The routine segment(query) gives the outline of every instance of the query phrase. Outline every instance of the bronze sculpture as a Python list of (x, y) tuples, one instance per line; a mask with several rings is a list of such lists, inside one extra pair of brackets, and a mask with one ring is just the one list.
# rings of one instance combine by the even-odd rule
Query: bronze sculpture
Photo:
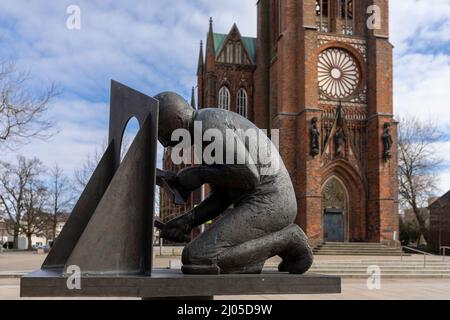
[[(270, 159), (259, 159), (253, 164), (247, 161), (243, 164), (225, 164), (217, 163), (196, 165), (182, 170), (166, 182), (182, 194), (188, 194), (207, 183), (213, 188), (208, 198), (192, 210), (162, 226), (162, 237), (173, 241), (182, 242), (189, 241), (191, 229), (221, 216), (215, 223), (197, 238), (186, 245), (182, 253), (183, 273), (191, 274), (261, 273), (265, 260), (278, 254), (283, 260), (279, 267), (280, 271), (303, 275), (313, 263), (312, 251), (308, 244), (306, 234), (294, 223), (297, 213), (297, 204), (294, 189), (289, 175), (278, 153), (269, 139), (264, 135), (264, 142), (256, 143), (262, 154), (270, 154)], [(209, 129), (218, 130), (225, 135), (225, 131), (232, 130), (235, 139), (243, 143), (248, 151), (256, 145), (246, 142), (239, 130), (259, 130), (253, 123), (235, 113), (220, 109), (204, 109), (196, 111), (181, 97), (174, 93), (163, 93), (154, 97), (160, 102), (159, 141), (166, 147), (173, 147), (178, 143), (171, 140), (172, 133), (179, 128), (193, 132), (195, 122), (200, 123), (204, 134)], [(278, 170), (268, 175), (261, 174), (268, 160), (279, 165)], [(233, 155), (235, 159), (242, 156), (238, 148)], [(229, 143), (225, 143), (224, 148), (228, 151), (230, 147)]]

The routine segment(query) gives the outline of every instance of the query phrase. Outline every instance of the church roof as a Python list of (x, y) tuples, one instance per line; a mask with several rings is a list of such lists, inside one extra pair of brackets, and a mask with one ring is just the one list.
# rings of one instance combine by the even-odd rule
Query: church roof
[[(243, 43), (253, 62), (257, 61), (256, 60), (256, 38), (248, 37), (241, 37)], [(228, 35), (226, 34), (214, 33), (214, 46), (216, 54), (219, 54), (224, 44), (224, 42)]]
[(449, 206), (450, 204), (450, 191), (448, 192), (440, 198), (433, 202), (429, 207), (431, 209), (437, 209), (442, 207), (440, 206)]

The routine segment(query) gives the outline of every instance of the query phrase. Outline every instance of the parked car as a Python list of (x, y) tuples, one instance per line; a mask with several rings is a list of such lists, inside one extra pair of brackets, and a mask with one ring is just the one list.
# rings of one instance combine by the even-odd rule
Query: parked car
[(14, 244), (11, 240), (10, 242), (6, 242), (3, 244), (3, 248), (6, 249), (13, 249), (14, 245)]

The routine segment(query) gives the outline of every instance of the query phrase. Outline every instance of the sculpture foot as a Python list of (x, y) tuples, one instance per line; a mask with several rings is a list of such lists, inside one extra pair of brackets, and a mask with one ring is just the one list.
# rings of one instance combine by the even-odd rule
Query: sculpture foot
[(287, 250), (279, 255), (284, 260), (279, 264), (278, 269), (281, 272), (288, 272), (292, 274), (303, 274), (309, 270), (312, 265), (313, 261), (313, 254), (311, 249), (307, 241), (307, 237), (301, 229), (297, 225), (293, 225), (289, 230), (291, 234), (290, 241), (289, 245)]

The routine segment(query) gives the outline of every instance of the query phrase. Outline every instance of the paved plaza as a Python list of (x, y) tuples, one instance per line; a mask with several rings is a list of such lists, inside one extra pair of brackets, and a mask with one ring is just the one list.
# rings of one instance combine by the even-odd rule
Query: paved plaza
[[(277, 295), (255, 296), (240, 296), (216, 297), (216, 299), (227, 300), (233, 300), (237, 299), (242, 300), (252, 299), (265, 300), (367, 300), (387, 299), (389, 300), (406, 299), (412, 300), (421, 299), (435, 299), (446, 300), (450, 299), (450, 280), (446, 279), (412, 280), (385, 280), (381, 279), (381, 290), (369, 290), (364, 279), (342, 279), (342, 294), (334, 295)], [(13, 253), (0, 253), (0, 300), (7, 299), (19, 299), (19, 288), (20, 280), (17, 278), (7, 278), (5, 274), (11, 274), (14, 272), (22, 272), (34, 270), (39, 268), (46, 256), (27, 252), (15, 252)], [(171, 263), (175, 266), (179, 261), (179, 257), (175, 256), (167, 256), (163, 257), (156, 257), (155, 263), (156, 267), (165, 268)], [(337, 257), (318, 257), (318, 259), (337, 259)], [(268, 263), (272, 265), (277, 263), (276, 258)], [(345, 259), (352, 259), (350, 256)]]

